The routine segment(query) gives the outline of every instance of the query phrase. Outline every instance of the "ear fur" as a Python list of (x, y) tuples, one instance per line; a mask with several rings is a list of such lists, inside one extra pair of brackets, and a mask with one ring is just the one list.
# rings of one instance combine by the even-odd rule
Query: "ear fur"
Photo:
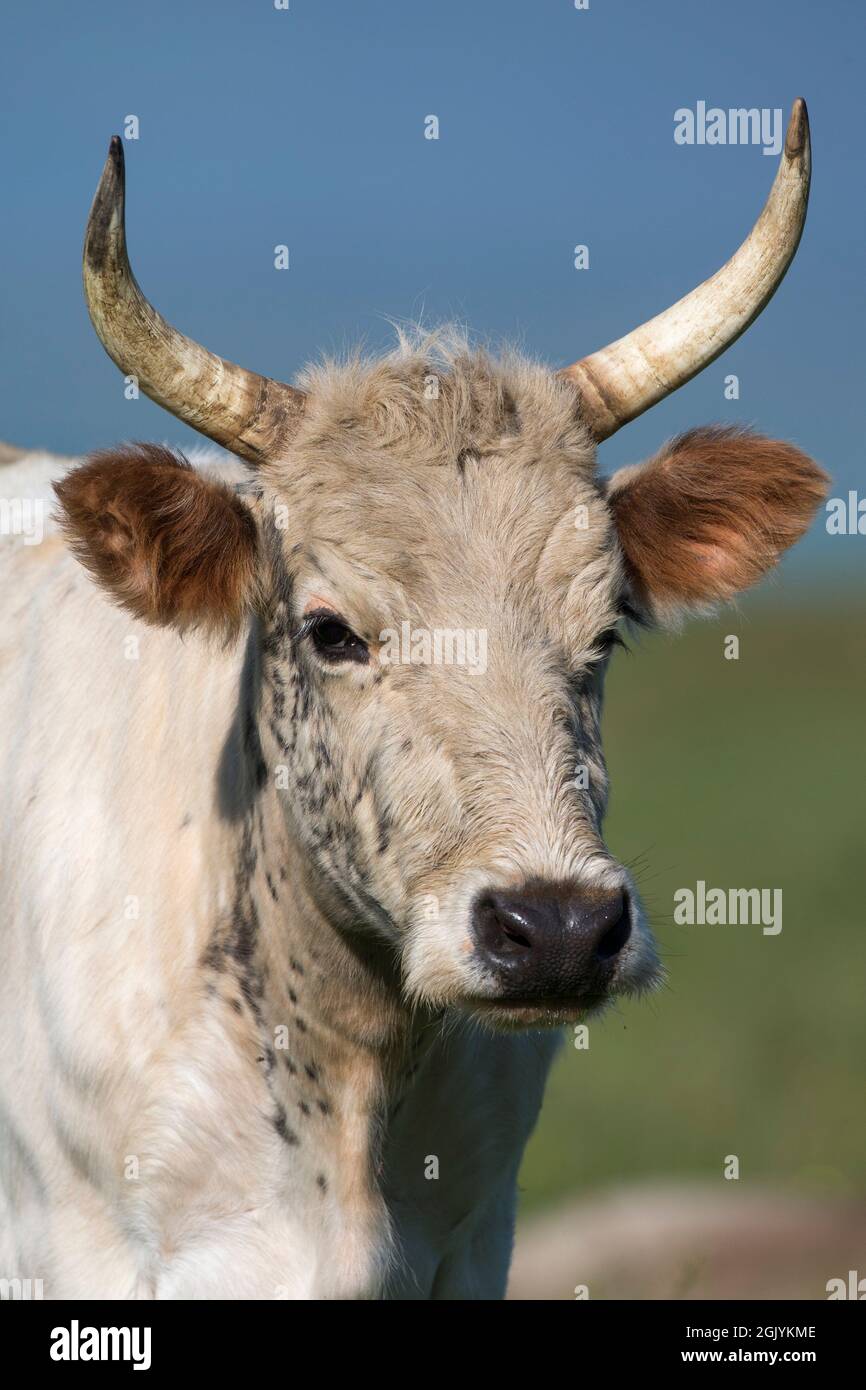
[(152, 624), (173, 626), (181, 630), (199, 626), (228, 635), (236, 631), (255, 594), (258, 542), (256, 521), (248, 507), (227, 486), (196, 471), (183, 456), (158, 445), (133, 444), (95, 454), (55, 484), (63, 528), (73, 551), (103, 589), (138, 618)]
[(828, 477), (811, 459), (790, 444), (766, 438), (744, 429), (713, 426), (695, 429), (671, 441), (650, 461), (618, 471), (609, 483), (608, 496), (636, 598), (651, 617), (667, 620), (726, 599), (756, 582), (776, 563), (780, 555), (803, 535), (826, 492)]

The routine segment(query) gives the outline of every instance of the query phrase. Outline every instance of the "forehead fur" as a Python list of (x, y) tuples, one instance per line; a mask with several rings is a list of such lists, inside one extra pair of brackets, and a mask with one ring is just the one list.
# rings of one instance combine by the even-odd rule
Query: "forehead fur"
[(595, 449), (580, 417), (576, 390), (549, 370), (510, 351), (497, 358), (470, 346), (462, 334), (449, 329), (429, 335), (402, 334), (396, 351), (380, 360), (327, 361), (307, 371), (301, 383), (309, 394), (303, 423), (287, 456), (267, 467), (263, 476), (286, 507), (285, 544), (297, 558), (344, 589), (351, 568), (365, 583), (373, 574), (396, 585), (393, 608), (460, 613), (471, 593), (492, 609), (531, 590), (552, 595), (565, 621), (584, 605), (594, 609), (593, 626), (614, 602), (620, 581), (619, 554), (606, 501), (595, 477)]
[(579, 416), (575, 387), (511, 349), (498, 358), (472, 346), (462, 331), (448, 327), (426, 334), (419, 330), (400, 330), (395, 351), (375, 361), (356, 355), (343, 362), (328, 360), (307, 369), (300, 384), (310, 393), (303, 426), (296, 444), (306, 452), (320, 445), (350, 460), (359, 446), (387, 451), (410, 445), (414, 465), (453, 467), (460, 452), (546, 455), (555, 451), (568, 454), (575, 469), (586, 474), (594, 468), (594, 449)]

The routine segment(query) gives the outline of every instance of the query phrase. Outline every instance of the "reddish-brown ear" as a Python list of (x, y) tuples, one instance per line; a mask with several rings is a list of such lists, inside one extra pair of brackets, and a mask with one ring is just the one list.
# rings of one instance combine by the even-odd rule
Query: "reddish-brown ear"
[(97, 454), (54, 485), (62, 510), (62, 524), (74, 552), (104, 589), (136, 616), (150, 623), (184, 628), (202, 626), (230, 633), (237, 628), (254, 595), (257, 552), (257, 528), (251, 512), (228, 487), (194, 470), (186, 459), (161, 446), (137, 444)]
[(620, 470), (611, 480), (608, 495), (635, 595), (654, 617), (674, 618), (686, 608), (699, 608), (730, 597), (757, 581), (805, 531), (826, 492), (828, 478), (815, 463), (795, 447), (736, 428), (704, 427), (686, 433), (665, 446), (657, 456), (641, 465)]

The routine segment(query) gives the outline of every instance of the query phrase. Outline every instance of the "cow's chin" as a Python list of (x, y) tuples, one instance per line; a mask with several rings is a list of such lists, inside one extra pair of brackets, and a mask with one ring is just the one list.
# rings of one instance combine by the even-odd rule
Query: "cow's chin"
[(461, 1000), (458, 1006), (459, 1012), (470, 1017), (477, 1023), (490, 1030), (510, 1032), (527, 1030), (552, 1029), (583, 1022), (602, 1011), (613, 1000), (614, 994), (604, 993), (599, 995), (577, 999), (546, 999), (522, 1000), (491, 997), (469, 997)]

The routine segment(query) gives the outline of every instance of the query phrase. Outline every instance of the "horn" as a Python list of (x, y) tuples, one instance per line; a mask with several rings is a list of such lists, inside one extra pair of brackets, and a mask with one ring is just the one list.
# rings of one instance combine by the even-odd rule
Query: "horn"
[(728, 262), (714, 275), (670, 307), (615, 342), (560, 371), (580, 389), (584, 417), (598, 443), (695, 376), (733, 343), (762, 311), (781, 282), (797, 250), (806, 217), (811, 169), (809, 126), (805, 102), (798, 97), (793, 106), (780, 165), (766, 203), (751, 233)]
[(125, 374), (134, 374), (147, 395), (181, 420), (256, 466), (276, 456), (298, 426), (306, 395), (291, 386), (251, 372), (212, 353), (168, 324), (144, 296), (132, 274), (126, 249), (124, 153), (121, 140), (114, 135), (89, 217), (84, 247), (83, 272), (85, 295), (91, 321), (109, 356)]

